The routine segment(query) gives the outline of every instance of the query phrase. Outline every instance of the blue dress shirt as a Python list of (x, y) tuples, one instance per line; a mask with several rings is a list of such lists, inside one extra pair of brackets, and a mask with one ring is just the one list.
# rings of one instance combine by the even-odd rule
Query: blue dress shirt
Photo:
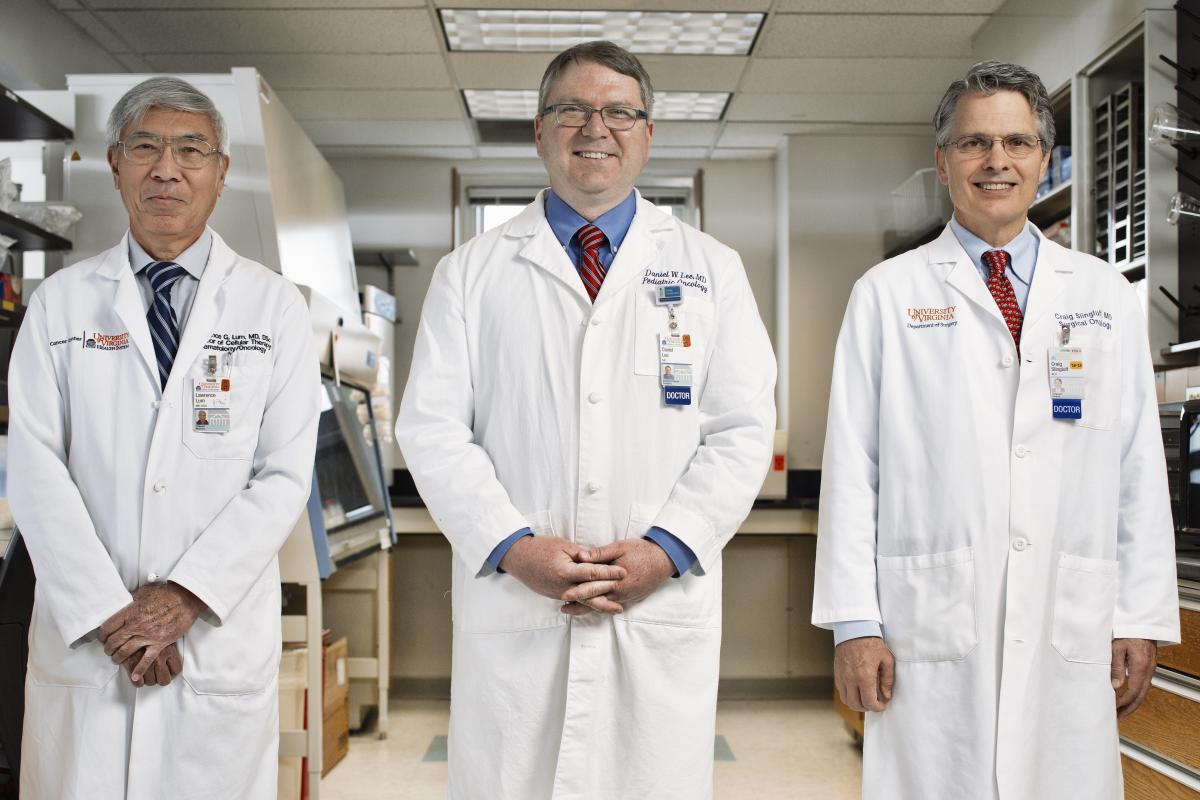
[[(185, 329), (191, 306), (210, 255), (212, 244), (212, 232), (206, 229), (197, 240), (177, 257), (173, 261), (185, 269), (186, 274), (174, 283), (170, 292), (170, 304), (175, 312), (180, 333)], [(129, 262), (137, 281), (148, 314), (154, 301), (154, 292), (145, 268), (159, 260), (150, 256), (130, 233), (128, 240)]]
[[(1010, 263), (1006, 273), (1012, 285), (1017, 303), (1024, 314), (1035, 268), (1040, 240), (1037, 231), (1029, 220), (1018, 235), (1003, 247), (995, 248), (965, 228), (952, 216), (950, 223), (951, 229), (986, 284), (991, 270), (983, 264), (982, 257), (985, 252), (995, 249), (1005, 250), (1010, 256)], [(834, 646), (850, 639), (883, 635), (881, 625), (873, 620), (853, 620), (834, 623)]]
[[(582, 254), (580, 245), (574, 234), (589, 221), (549, 189), (545, 201), (545, 212), (548, 224), (578, 269)], [(627, 198), (591, 222), (604, 233), (607, 241), (600, 247), (599, 256), (601, 263), (607, 271), (626, 235), (636, 213), (636, 192), (631, 192)], [(659, 545), (668, 554), (676, 569), (675, 577), (679, 577), (694, 565), (696, 557), (689, 547), (663, 528), (651, 527), (643, 537)], [(515, 541), (534, 534), (528, 527), (513, 533), (494, 548), (487, 560), (487, 571), (500, 572), (499, 564)]]

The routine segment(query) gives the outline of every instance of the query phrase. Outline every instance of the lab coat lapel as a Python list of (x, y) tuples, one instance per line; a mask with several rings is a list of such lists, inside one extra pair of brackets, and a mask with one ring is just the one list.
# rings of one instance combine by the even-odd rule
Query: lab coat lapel
[(544, 208), (545, 189), (536, 196), (535, 200), (510, 223), (504, 235), (511, 237), (526, 238), (526, 242), (519, 252), (519, 256), (563, 282), (586, 303), (591, 304), (578, 272), (546, 220)]
[(616, 296), (622, 286), (635, 278), (644, 274), (644, 269), (658, 261), (662, 245), (655, 233), (663, 228), (670, 229), (673, 220), (642, 199), (639, 193), (637, 212), (623, 241), (606, 275), (596, 302), (597, 307)]
[(107, 252), (97, 272), (113, 281), (112, 307), (124, 325), (142, 358), (150, 377), (156, 388), (159, 384), (157, 377), (157, 361), (146, 316), (147, 312), (143, 298), (137, 284), (137, 280), (129, 261), (128, 232), (118, 245)]
[(220, 291), (222, 285), (232, 272), (237, 260), (236, 255), (214, 231), (209, 259), (196, 291), (180, 341), (179, 346), (164, 394), (186, 374), (188, 368), (208, 339), (220, 314), (223, 295)]
[(1039, 243), (1037, 259), (1024, 314), (1022, 328), (1022, 340), (1033, 340), (1034, 332), (1052, 318), (1051, 310), (1056, 299), (1065, 290), (1067, 282), (1063, 275), (1073, 274), (1073, 269), (1068, 259), (1059, 258), (1055, 246), (1038, 231)]
[(947, 283), (963, 295), (984, 313), (994, 318), (1006, 333), (1007, 328), (996, 302), (967, 254), (958, 241), (951, 228), (947, 225), (939, 238), (929, 245), (929, 262), (931, 266), (942, 265), (949, 265), (949, 272), (946, 278)]

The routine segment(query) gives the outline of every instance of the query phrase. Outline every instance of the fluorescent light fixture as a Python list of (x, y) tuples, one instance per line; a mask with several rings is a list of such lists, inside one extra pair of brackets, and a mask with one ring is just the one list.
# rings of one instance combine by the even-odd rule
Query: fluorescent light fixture
[(664, 54), (745, 55), (749, 53), (765, 17), (764, 13), (524, 10), (480, 9), (441, 9), (439, 13), (449, 49), (455, 51), (556, 52), (579, 43), (600, 39), (610, 40), (635, 53)]
[[(538, 94), (537, 90), (494, 90), (464, 89), (463, 93), (471, 118), (483, 120), (531, 120), (539, 111), (537, 106)], [(730, 92), (661, 91), (655, 93), (653, 118), (657, 120), (682, 121), (715, 121), (720, 120), (730, 98)]]

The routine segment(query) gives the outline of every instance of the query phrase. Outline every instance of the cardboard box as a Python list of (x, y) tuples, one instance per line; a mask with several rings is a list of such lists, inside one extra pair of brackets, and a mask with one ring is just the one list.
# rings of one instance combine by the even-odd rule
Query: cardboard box
[(341, 701), (335, 704), (332, 709), (327, 708), (324, 715), (323, 726), (323, 760), (322, 777), (328, 774), (348, 753), (349, 738), (348, 696), (343, 694)]
[(349, 690), (348, 665), (348, 640), (344, 637), (324, 648), (323, 654), (323, 680), (322, 693), (323, 713), (327, 717), (338, 704), (345, 704)]

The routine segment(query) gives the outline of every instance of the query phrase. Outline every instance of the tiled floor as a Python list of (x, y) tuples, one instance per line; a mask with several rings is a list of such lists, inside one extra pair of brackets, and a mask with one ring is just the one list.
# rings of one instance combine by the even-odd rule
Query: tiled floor
[[(861, 756), (828, 701), (727, 701), (718, 706), (717, 739), (714, 744), (716, 800), (796, 800), (804, 797), (825, 800), (856, 800), (860, 797)], [(448, 703), (439, 701), (392, 700), (388, 739), (380, 740), (372, 735), (351, 737), (349, 754), (321, 783), (321, 800), (440, 800), (446, 793), (445, 735), (448, 722)]]

